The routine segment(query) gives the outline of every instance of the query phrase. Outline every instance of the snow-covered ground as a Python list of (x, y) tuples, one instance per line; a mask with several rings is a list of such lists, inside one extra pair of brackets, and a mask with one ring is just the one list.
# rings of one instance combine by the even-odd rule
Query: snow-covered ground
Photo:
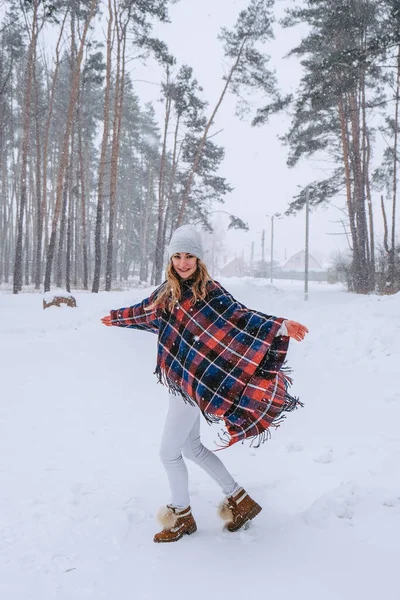
[[(256, 450), (244, 443), (219, 454), (241, 483), (264, 508), (248, 530), (232, 534), (223, 531), (216, 510), (222, 496), (212, 481), (197, 467), (189, 464), (193, 510), (199, 531), (175, 544), (157, 545), (151, 540), (158, 527), (154, 517), (160, 505), (169, 501), (167, 481), (158, 458), (158, 447), (167, 406), (166, 392), (153, 375), (157, 338), (149, 333), (102, 326), (99, 319), (111, 309), (132, 304), (149, 294), (147, 289), (98, 294), (76, 293), (78, 308), (42, 308), (42, 294), (0, 292), (0, 596), (1, 600), (154, 600), (159, 599), (184, 600), (267, 598), (278, 600), (400, 600), (400, 519), (400, 297), (351, 296), (339, 286), (311, 284), (309, 302), (304, 302), (301, 282), (278, 282), (274, 287), (261, 280), (220, 279), (222, 284), (247, 306), (305, 323), (311, 332), (303, 343), (291, 342), (288, 361), (295, 370), (293, 392), (305, 402), (305, 407), (291, 414), (269, 441)], [(204, 439), (212, 448), (220, 426), (203, 424)]]

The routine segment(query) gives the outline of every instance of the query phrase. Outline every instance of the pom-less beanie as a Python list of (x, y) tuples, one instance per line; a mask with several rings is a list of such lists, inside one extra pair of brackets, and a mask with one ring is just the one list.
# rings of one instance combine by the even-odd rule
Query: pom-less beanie
[(191, 225), (183, 225), (174, 231), (169, 244), (168, 251), (168, 257), (171, 258), (176, 253), (184, 252), (192, 254), (202, 261), (203, 259), (203, 249), (202, 240), (199, 232)]

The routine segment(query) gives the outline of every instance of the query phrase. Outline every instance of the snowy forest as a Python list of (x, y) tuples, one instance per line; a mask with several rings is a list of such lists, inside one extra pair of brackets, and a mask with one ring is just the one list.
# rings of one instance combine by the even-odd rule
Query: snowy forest
[[(317, 155), (330, 163), (330, 176), (310, 181), (287, 206), (287, 215), (301, 210), (307, 202), (313, 207), (343, 198), (343, 230), (348, 239), (351, 260), (344, 265), (350, 290), (362, 294), (374, 291), (393, 293), (400, 289), (400, 252), (396, 229), (399, 168), (400, 34), (400, 0), (312, 0), (290, 4), (279, 26), (289, 28), (305, 24), (308, 32), (289, 54), (298, 58), (302, 76), (296, 92), (287, 96), (280, 91), (279, 77), (268, 55), (276, 26), (274, 0), (250, 0), (246, 9), (238, 12), (236, 24), (230, 30), (221, 23), (221, 55), (228, 66), (214, 107), (204, 100), (203, 89), (190, 65), (178, 63), (165, 42), (153, 35), (154, 23), (169, 21), (168, 9), (173, 0), (54, 0), (4, 0), (1, 4), (0, 46), (0, 284), (11, 284), (15, 295), (27, 286), (48, 291), (54, 286), (95, 291), (111, 290), (116, 282), (137, 275), (140, 281), (156, 284), (162, 281), (165, 249), (174, 227), (193, 221), (210, 230), (209, 214), (224, 202), (231, 190), (230, 182), (218, 174), (225, 152), (213, 135), (218, 126), (218, 111), (227, 94), (235, 94), (243, 105), (248, 94), (256, 93), (264, 100), (251, 116), (249, 127), (268, 127), (270, 116), (283, 110), (290, 115), (290, 126), (282, 141), (290, 168)], [(157, 61), (162, 73), (159, 87), (164, 117), (160, 123), (153, 103), (140, 101), (131, 68), (133, 61)], [(230, 227), (246, 228), (246, 222), (230, 214)], [(374, 230), (378, 221), (385, 234), (378, 241)]]
[(400, 512), (400, 390), (398, 378), (400, 359), (400, 206), (400, 0), (0, 0), (0, 600), (240, 600), (252, 597), (291, 600), (399, 600)]

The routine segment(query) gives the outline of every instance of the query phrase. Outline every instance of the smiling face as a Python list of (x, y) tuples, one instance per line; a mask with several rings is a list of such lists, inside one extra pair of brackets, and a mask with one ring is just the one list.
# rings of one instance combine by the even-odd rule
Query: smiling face
[(191, 277), (196, 271), (197, 267), (197, 257), (193, 255), (188, 253), (183, 252), (181, 253), (175, 253), (171, 258), (173, 266), (177, 274), (183, 279), (187, 279)]

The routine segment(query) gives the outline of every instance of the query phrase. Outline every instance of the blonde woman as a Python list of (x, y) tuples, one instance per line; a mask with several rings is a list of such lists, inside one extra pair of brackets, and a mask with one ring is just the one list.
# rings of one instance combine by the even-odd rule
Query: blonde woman
[(308, 331), (306, 327), (298, 323), (251, 310), (235, 300), (220, 284), (211, 278), (203, 261), (203, 248), (200, 234), (189, 224), (175, 230), (170, 242), (166, 281), (142, 302), (130, 307), (113, 310), (102, 321), (104, 325), (134, 328), (153, 332), (158, 335), (157, 377), (169, 388), (169, 406), (161, 442), (160, 456), (168, 477), (171, 493), (171, 502), (159, 513), (163, 529), (153, 537), (155, 542), (172, 542), (196, 531), (197, 527), (191, 511), (188, 487), (188, 474), (184, 457), (198, 464), (220, 487), (225, 497), (219, 511), (229, 532), (237, 531), (261, 511), (261, 506), (235, 481), (218, 456), (203, 445), (200, 438), (200, 412), (209, 422), (222, 421), (227, 429), (220, 439), (223, 448), (248, 438), (258, 445), (269, 437), (269, 428), (278, 426), (284, 417), (283, 413), (295, 409), (300, 402), (288, 393), (289, 379), (281, 370), (285, 360), (290, 337), (302, 341)]

